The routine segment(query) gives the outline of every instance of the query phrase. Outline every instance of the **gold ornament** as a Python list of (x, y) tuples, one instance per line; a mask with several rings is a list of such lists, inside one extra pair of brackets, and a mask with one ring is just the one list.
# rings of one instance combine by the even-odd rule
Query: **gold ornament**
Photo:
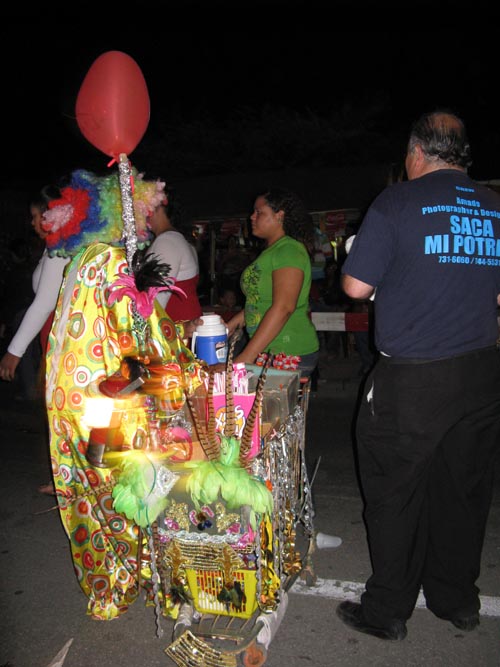
[(229, 526), (235, 523), (239, 523), (241, 519), (240, 515), (236, 513), (228, 513), (224, 504), (218, 501), (215, 506), (215, 513), (217, 529), (218, 533), (225, 532), (229, 527)]
[(179, 503), (172, 499), (171, 498), (170, 502), (165, 511), (165, 519), (170, 519), (174, 521), (178, 524), (179, 528), (183, 530), (189, 531), (190, 525), (188, 514), (188, 507), (186, 503)]

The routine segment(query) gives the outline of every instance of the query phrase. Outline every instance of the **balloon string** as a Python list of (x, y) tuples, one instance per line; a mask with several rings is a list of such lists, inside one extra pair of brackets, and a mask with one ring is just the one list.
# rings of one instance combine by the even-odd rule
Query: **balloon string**
[(107, 164), (108, 169), (109, 168), (118, 161), (114, 158)]

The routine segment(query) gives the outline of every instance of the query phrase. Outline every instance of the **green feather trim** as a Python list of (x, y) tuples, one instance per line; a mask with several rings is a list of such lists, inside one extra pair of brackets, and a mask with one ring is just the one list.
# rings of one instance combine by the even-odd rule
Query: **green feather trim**
[[(166, 507), (168, 502), (167, 495), (159, 484), (159, 478), (165, 470), (161, 463), (148, 457), (146, 453), (141, 451), (131, 451), (124, 459), (121, 472), (112, 492), (114, 509), (136, 523), (140, 527), (146, 527), (152, 524)], [(167, 485), (168, 491), (177, 477), (170, 473), (170, 479)]]

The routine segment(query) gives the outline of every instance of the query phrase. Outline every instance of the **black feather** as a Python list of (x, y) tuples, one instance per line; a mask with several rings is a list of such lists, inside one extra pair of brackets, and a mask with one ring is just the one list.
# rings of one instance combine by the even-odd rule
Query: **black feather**
[(240, 582), (236, 580), (234, 582), (234, 588), (233, 603), (236, 608), (241, 608), (242, 604), (246, 602), (246, 596), (241, 586)]
[[(132, 381), (134, 381), (140, 377), (144, 377), (148, 372), (143, 362), (139, 360), (132, 357), (123, 357), (123, 364), (127, 365), (128, 373), (128, 378)], [(123, 371), (122, 369), (122, 374), (124, 374)]]
[(171, 599), (174, 604), (191, 603), (193, 602), (193, 597), (188, 588), (181, 584), (177, 585), (173, 584), (170, 590)]
[(231, 600), (231, 593), (229, 589), (225, 586), (219, 591), (219, 592), (217, 596), (217, 600), (222, 603), (228, 605), (230, 604)]
[(168, 278), (172, 267), (166, 263), (162, 263), (156, 255), (152, 254), (146, 254), (146, 249), (142, 250), (137, 250), (134, 255), (132, 262), (132, 268), (136, 286), (139, 291), (145, 291), (151, 287), (159, 287), (169, 285)]

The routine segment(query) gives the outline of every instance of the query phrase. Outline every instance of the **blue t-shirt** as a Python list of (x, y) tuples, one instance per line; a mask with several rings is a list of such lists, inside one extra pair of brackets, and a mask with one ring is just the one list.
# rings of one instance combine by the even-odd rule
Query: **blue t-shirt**
[(377, 197), (369, 208), (341, 271), (377, 288), (375, 296), (375, 341), (378, 349), (391, 356), (432, 359), (452, 356), (495, 344), (498, 337), (497, 310), (497, 296), (500, 292), (500, 196), (492, 190), (473, 181), (463, 172), (450, 168), (429, 173), (419, 178), (389, 186)]

